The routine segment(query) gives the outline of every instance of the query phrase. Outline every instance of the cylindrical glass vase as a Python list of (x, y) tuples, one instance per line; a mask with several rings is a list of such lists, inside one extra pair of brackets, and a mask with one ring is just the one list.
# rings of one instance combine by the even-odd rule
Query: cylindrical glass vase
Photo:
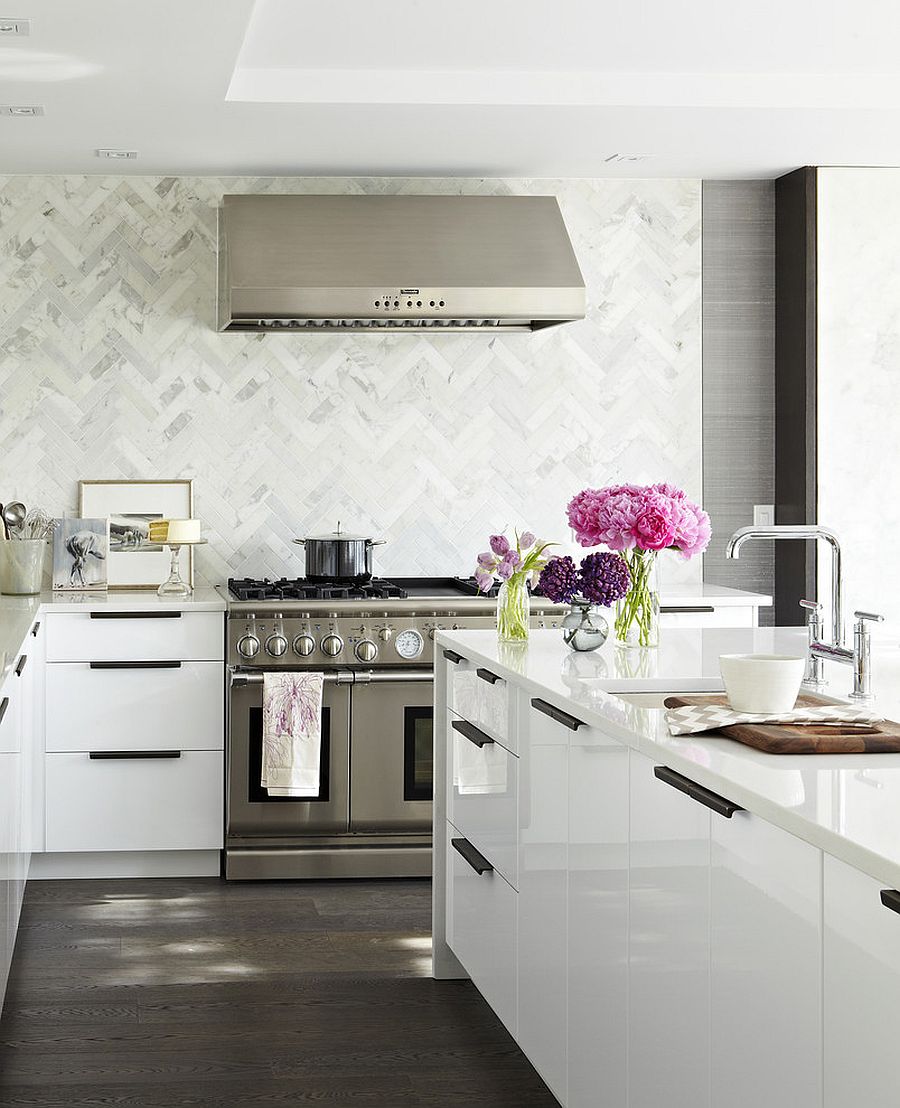
[(657, 579), (657, 552), (635, 549), (622, 554), (628, 565), (631, 577), (631, 585), (625, 597), (617, 602), (615, 626), (615, 636), (617, 645), (624, 648), (653, 648), (659, 645), (659, 599)]
[(47, 544), (45, 539), (13, 539), (6, 541), (0, 541), (0, 593), (7, 595), (32, 595), (40, 593), (43, 581), (44, 558)]
[(511, 579), (502, 583), (499, 591), (497, 603), (497, 621), (498, 639), (502, 642), (527, 642), (529, 635), (530, 613), (530, 596), (524, 576), (521, 580)]

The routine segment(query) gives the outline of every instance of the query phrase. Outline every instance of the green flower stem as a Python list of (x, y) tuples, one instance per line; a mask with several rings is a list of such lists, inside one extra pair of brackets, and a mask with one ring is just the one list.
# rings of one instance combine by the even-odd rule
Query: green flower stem
[(631, 585), (627, 594), (618, 604), (615, 625), (616, 636), (621, 644), (648, 647), (657, 645), (658, 600), (653, 589), (653, 572), (656, 562), (656, 552), (635, 549), (621, 554), (629, 569), (631, 576)]

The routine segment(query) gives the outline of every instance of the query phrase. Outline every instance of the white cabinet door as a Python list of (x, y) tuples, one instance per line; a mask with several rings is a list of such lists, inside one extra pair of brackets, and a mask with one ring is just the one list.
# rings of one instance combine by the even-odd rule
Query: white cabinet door
[[(826, 855), (824, 861), (824, 922), (825, 1108), (895, 1108), (898, 1102), (897, 1051), (900, 1040), (900, 913), (900, 895), (880, 882)], [(881, 892), (886, 891), (887, 905), (882, 903)]]
[(582, 726), (571, 734), (569, 751), (568, 902), (568, 1108), (618, 1108), (627, 1103), (627, 1082), (628, 790), (629, 765), (627, 748), (594, 728)]
[(63, 613), (46, 614), (47, 658), (48, 662), (183, 660), (222, 660), (224, 656), (225, 615), (215, 612), (183, 612), (154, 608), (142, 613), (125, 611)]
[(629, 995), (629, 1108), (703, 1108), (709, 1104), (709, 895), (710, 819), (719, 819), (706, 806), (656, 777), (654, 762), (632, 750), (630, 786)]
[(545, 713), (546, 703), (540, 700), (536, 708), (526, 692), (520, 692), (519, 718), (519, 880), (518, 1039), (523, 1050), (556, 1097), (565, 1105), (567, 1094), (567, 940), (568, 745), (572, 732), (561, 712), (555, 719)]
[[(822, 1100), (821, 937), (822, 887), (822, 854), (816, 848), (749, 813), (737, 812), (731, 819), (711, 816), (711, 1104), (716, 1108), (820, 1108)], [(842, 1108), (866, 1102), (856, 1099)]]

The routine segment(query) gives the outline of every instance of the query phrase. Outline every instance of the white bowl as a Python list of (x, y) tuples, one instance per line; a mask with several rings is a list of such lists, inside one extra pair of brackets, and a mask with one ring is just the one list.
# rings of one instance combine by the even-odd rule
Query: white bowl
[(793, 711), (804, 673), (806, 662), (804, 657), (768, 654), (731, 654), (720, 656), (720, 670), (725, 686), (729, 704), (734, 710), (747, 713), (773, 715)]

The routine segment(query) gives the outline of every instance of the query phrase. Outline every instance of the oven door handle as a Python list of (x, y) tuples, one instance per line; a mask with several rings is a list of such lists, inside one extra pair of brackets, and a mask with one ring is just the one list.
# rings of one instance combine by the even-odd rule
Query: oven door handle
[[(351, 684), (429, 682), (433, 682), (433, 670), (404, 672), (388, 671), (368, 671), (364, 672), (346, 671), (324, 672), (324, 683), (342, 685)], [(265, 675), (261, 672), (242, 672), (230, 670), (230, 685), (238, 687), (251, 684), (261, 684)], [(281, 672), (312, 672), (310, 671), (286, 670)]]

